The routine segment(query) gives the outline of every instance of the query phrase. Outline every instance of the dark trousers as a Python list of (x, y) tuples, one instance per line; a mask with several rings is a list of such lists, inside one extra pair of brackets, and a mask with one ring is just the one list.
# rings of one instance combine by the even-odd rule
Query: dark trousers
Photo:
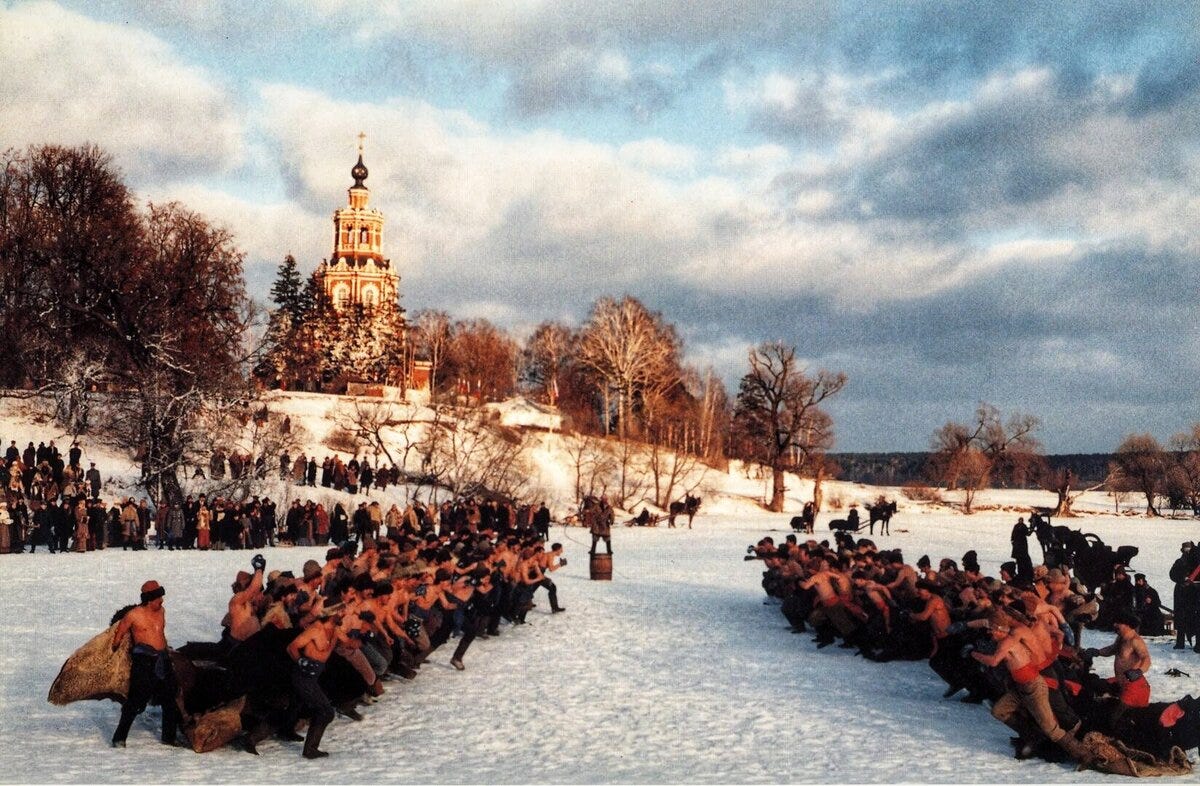
[(319, 684), (318, 676), (309, 676), (302, 673), (298, 665), (293, 665), (291, 676), (292, 698), (292, 711), (290, 719), (290, 725), (284, 728), (288, 731), (292, 730), (302, 711), (309, 711), (311, 724), (328, 724), (334, 719), (335, 710), (330, 700)]
[(1014, 559), (1017, 564), (1017, 577), (1032, 579), (1033, 575), (1033, 568), (1030, 556), (1026, 550), (1026, 552), (1014, 554)]
[(595, 554), (599, 540), (603, 540), (606, 547), (606, 553), (610, 554), (612, 553), (611, 544), (611, 535), (603, 535), (592, 533), (592, 542), (589, 554)]
[(534, 587), (536, 592), (536, 587), (546, 588), (549, 598), (551, 609), (558, 609), (557, 589), (556, 586), (552, 580), (546, 577)]
[(461, 661), (471, 644), (480, 633), (486, 628), (487, 619), (476, 614), (469, 614), (465, 617), (463, 634), (453, 654), (453, 659)]
[(169, 658), (165, 653), (161, 655), (134, 653), (132, 657), (129, 691), (122, 708), (120, 719), (113, 737), (114, 742), (125, 742), (134, 719), (144, 710), (152, 697), (162, 706), (162, 742), (174, 743), (179, 719), (176, 697), (177, 689)]

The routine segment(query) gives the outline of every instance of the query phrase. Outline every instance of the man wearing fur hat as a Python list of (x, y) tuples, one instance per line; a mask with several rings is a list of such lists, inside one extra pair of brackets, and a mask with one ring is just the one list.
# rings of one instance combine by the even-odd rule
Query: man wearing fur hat
[(126, 613), (119, 622), (113, 637), (113, 651), (117, 652), (127, 636), (132, 640), (130, 683), (117, 728), (112, 738), (112, 747), (125, 747), (126, 739), (134, 718), (144, 710), (151, 697), (156, 697), (162, 707), (162, 726), (161, 741), (169, 746), (175, 744), (178, 721), (175, 679), (168, 653), (165, 631), (164, 589), (153, 579), (142, 584), (140, 597), (141, 603)]
[[(1200, 626), (1200, 587), (1195, 582), (1196, 571), (1200, 565), (1197, 548), (1191, 540), (1181, 544), (1180, 556), (1171, 567), (1169, 576), (1174, 584), (1174, 625), (1176, 632), (1175, 649), (1184, 649), (1187, 641), (1194, 638)], [(1200, 638), (1195, 639), (1195, 652), (1200, 652)]]

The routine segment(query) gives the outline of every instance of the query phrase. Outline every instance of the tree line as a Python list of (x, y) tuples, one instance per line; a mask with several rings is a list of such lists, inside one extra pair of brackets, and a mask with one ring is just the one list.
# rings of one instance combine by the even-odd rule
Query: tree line
[[(75, 435), (94, 428), (130, 450), (141, 463), (143, 484), (181, 503), (177, 472), (202, 437), (195, 414), (202, 409), (235, 399), (245, 391), (244, 367), (251, 353), (247, 340), (255, 312), (243, 282), (243, 257), (230, 233), (178, 203), (137, 205), (105, 151), (93, 146), (69, 147), (46, 145), (4, 152), (0, 180), (0, 328), (9, 341), (5, 364), (0, 364), (0, 386), (44, 393), (57, 403), (57, 413)], [(97, 390), (111, 390), (107, 407), (94, 411), (90, 404)]]
[[(844, 373), (808, 370), (793, 347), (772, 341), (753, 348), (733, 402), (715, 371), (685, 364), (683, 342), (673, 323), (632, 296), (598, 298), (580, 326), (544, 321), (522, 342), (485, 319), (455, 319), (439, 309), (418, 312), (409, 323), (396, 308), (392, 330), (368, 330), (367, 315), (324, 309), (313, 281), (304, 282), (292, 257), (285, 260), (273, 287), (265, 337), (255, 340), (256, 308), (245, 288), (242, 253), (230, 233), (179, 203), (138, 205), (107, 153), (95, 146), (42, 145), (5, 152), (0, 181), (0, 326), (9, 338), (8, 362), (0, 366), (0, 387), (48, 396), (71, 433), (100, 432), (141, 463), (143, 485), (176, 504), (182, 500), (178, 473), (214, 445), (213, 422), (249, 423), (255, 390), (265, 377), (286, 388), (305, 378), (384, 380), (417, 357), (429, 362), (435, 404), (479, 403), (524, 392), (559, 408), (581, 434), (652, 446), (652, 461), (665, 468), (660, 448), (715, 464), (732, 457), (763, 462), (774, 475), (771, 509), (782, 509), (784, 471), (827, 472), (823, 454), (833, 445), (833, 424), (821, 405), (846, 385)], [(340, 340), (320, 325), (338, 319)], [(107, 394), (104, 408), (93, 406), (99, 392)], [(363, 329), (346, 329), (347, 320)]]
[(1127, 434), (1105, 463), (1102, 478), (1094, 475), (1082, 481), (1070, 461), (1051, 462), (1044, 454), (1036, 435), (1042, 424), (1034, 415), (1013, 412), (1006, 417), (998, 408), (985, 402), (978, 405), (973, 420), (948, 422), (933, 433), (926, 466), (927, 477), (952, 491), (961, 491), (964, 511), (971, 512), (977, 492), (988, 487), (1041, 487), (1058, 495), (1053, 514), (1071, 515), (1073, 503), (1083, 491), (1103, 490), (1112, 496), (1116, 507), (1135, 496), (1144, 501), (1145, 514), (1157, 517), (1166, 506), (1174, 510), (1187, 509), (1200, 516), (1200, 422), (1171, 437), (1165, 447), (1152, 434)]

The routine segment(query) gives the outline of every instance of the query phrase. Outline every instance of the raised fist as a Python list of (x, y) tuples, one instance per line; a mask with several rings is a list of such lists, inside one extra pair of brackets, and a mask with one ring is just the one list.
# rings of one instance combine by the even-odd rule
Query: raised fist
[(265, 557), (261, 554), (255, 554), (251, 561), (252, 567), (257, 571), (265, 569), (266, 563)]

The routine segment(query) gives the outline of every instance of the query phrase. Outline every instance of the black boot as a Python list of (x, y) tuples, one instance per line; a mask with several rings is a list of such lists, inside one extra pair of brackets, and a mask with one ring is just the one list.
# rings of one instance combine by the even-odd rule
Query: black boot
[(314, 759), (328, 757), (329, 753), (318, 750), (321, 739), (329, 722), (315, 722), (310, 723), (304, 744), (303, 752), (303, 756), (308, 759)]
[(1175, 646), (1172, 649), (1179, 650), (1185, 649), (1185, 634), (1181, 631), (1177, 631)]

